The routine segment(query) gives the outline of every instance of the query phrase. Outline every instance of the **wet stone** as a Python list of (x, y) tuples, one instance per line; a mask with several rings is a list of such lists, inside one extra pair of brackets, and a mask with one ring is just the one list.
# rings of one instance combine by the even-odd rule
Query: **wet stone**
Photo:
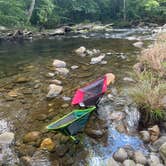
[(134, 154), (134, 159), (136, 163), (139, 163), (144, 165), (147, 164), (147, 159), (145, 157), (142, 152), (138, 151), (137, 150)]
[(63, 145), (58, 145), (60, 146), (56, 147), (56, 152), (59, 157), (62, 157), (68, 152), (69, 148), (67, 146)]
[(128, 158), (127, 151), (126, 153), (125, 149), (121, 148), (116, 152), (115, 152), (113, 156), (116, 161), (121, 162), (122, 162)]
[(116, 161), (111, 157), (108, 161), (107, 164), (107, 166), (119, 166), (119, 163)]
[(23, 137), (23, 141), (26, 143), (29, 142), (33, 142), (38, 140), (40, 137), (41, 133), (38, 131), (33, 131), (28, 133)]
[(148, 131), (140, 131), (140, 135), (142, 140), (146, 143), (150, 142), (150, 135)]
[(56, 146), (54, 142), (53, 143), (52, 139), (48, 138), (45, 138), (42, 142), (40, 146), (41, 149), (45, 149), (49, 151), (52, 151), (55, 147)]
[(30, 81), (30, 78), (24, 77), (20, 77), (16, 78), (14, 82), (17, 83), (25, 83)]
[(15, 137), (14, 133), (10, 132), (6, 132), (1, 134), (0, 135), (0, 144), (8, 144), (12, 143), (13, 139), (14, 141), (14, 135)]
[(135, 162), (132, 160), (126, 160), (123, 162), (123, 166), (136, 166)]

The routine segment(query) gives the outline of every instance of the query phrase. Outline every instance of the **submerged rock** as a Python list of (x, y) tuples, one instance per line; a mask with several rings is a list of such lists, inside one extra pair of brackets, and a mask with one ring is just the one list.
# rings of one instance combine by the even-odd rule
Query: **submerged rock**
[(56, 68), (56, 72), (57, 74), (66, 75), (70, 72), (69, 71), (67, 68)]
[(40, 146), (41, 149), (45, 149), (49, 151), (52, 151), (55, 147), (55, 143), (49, 138), (47, 138), (43, 140)]
[(66, 66), (66, 62), (65, 62), (61, 60), (55, 59), (53, 62), (53, 66), (57, 68), (65, 68)]
[(27, 133), (23, 138), (23, 142), (28, 143), (29, 142), (33, 142), (37, 141), (40, 137), (41, 133), (38, 131), (34, 131)]
[(105, 54), (101, 54), (101, 55), (97, 57), (91, 58), (91, 60), (90, 64), (95, 64), (99, 63), (105, 58)]
[(49, 91), (46, 97), (49, 98), (53, 98), (57, 96), (62, 92), (63, 88), (62, 86), (56, 85), (54, 84), (50, 84), (49, 87)]
[(81, 47), (75, 50), (75, 52), (76, 54), (81, 56), (86, 53), (86, 48), (83, 46), (81, 46)]
[(0, 135), (0, 144), (8, 144), (12, 143), (12, 142), (14, 139), (14, 133), (10, 132), (6, 132)]

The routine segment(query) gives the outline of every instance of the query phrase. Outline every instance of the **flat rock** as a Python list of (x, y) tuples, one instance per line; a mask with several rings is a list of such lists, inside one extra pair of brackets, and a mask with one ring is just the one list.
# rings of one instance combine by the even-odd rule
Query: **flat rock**
[(55, 59), (53, 62), (53, 66), (56, 68), (65, 68), (66, 66), (66, 62), (65, 62), (61, 60)]
[(53, 98), (57, 96), (62, 92), (63, 88), (62, 86), (53, 84), (50, 84), (49, 87), (49, 91), (46, 97), (49, 98)]
[(12, 143), (12, 142), (14, 139), (14, 133), (10, 132), (6, 132), (0, 135), (0, 144), (8, 144)]

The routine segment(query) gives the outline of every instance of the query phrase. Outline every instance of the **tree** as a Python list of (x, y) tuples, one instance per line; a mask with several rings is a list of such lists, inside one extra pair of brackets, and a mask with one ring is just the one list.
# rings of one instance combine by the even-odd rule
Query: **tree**
[(31, 19), (32, 15), (35, 5), (35, 0), (32, 0), (31, 3), (28, 13), (27, 23), (29, 23), (30, 19)]

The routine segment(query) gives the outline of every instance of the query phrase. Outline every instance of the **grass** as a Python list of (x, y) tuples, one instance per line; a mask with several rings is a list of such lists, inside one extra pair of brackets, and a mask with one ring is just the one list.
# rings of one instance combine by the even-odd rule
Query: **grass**
[(144, 72), (138, 75), (137, 76), (137, 80), (138, 80), (134, 87), (129, 89), (129, 94), (132, 98), (133, 100), (138, 106), (140, 110), (140, 112), (142, 116), (142, 120), (144, 124), (150, 123), (157, 122), (164, 119), (165, 117), (165, 110), (164, 106), (161, 102), (161, 100), (166, 94), (166, 82), (159, 77), (156, 77), (153, 73), (148, 71), (144, 71)]
[(149, 124), (154, 124), (157, 122), (162, 122), (162, 120), (165, 120), (166, 116), (166, 109), (164, 103), (162, 103), (162, 99), (166, 96), (166, 33), (160, 33), (156, 38), (156, 40), (152, 46), (146, 49), (142, 50), (141, 54), (139, 58), (139, 62), (144, 66), (144, 68), (143, 72), (139, 73), (137, 71), (135, 80), (137, 80), (137, 82), (134, 86), (134, 87), (128, 90), (129, 94), (133, 100), (137, 105), (139, 108), (141, 115), (141, 121), (144, 126), (148, 125)]
[(140, 62), (146, 66), (147, 68), (151, 68), (149, 69), (155, 71), (153, 72), (158, 72), (161, 76), (165, 75), (166, 71), (166, 33), (162, 34), (160, 34), (157, 38), (157, 40), (151, 48), (148, 48), (142, 51), (140, 58)]

